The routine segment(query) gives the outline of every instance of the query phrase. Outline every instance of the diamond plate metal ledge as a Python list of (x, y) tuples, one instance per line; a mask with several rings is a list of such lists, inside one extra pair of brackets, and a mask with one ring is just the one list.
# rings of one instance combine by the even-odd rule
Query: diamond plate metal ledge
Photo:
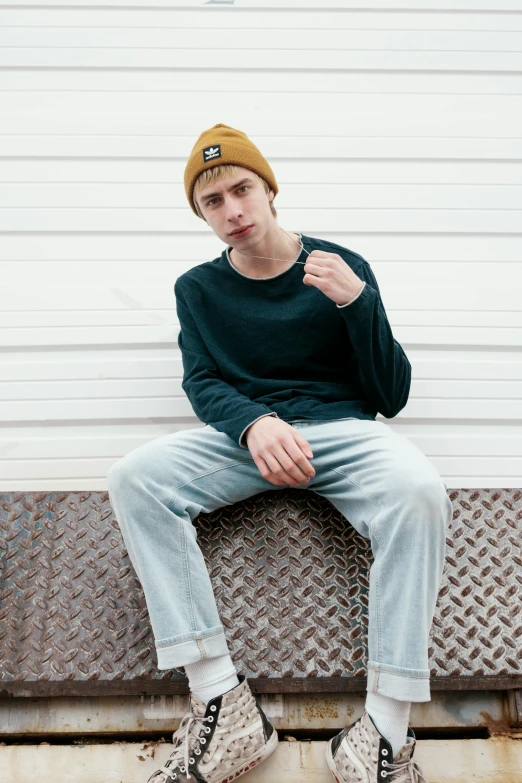
[[(14, 493), (0, 495), (0, 696), (94, 695), (188, 693), (188, 683), (181, 671), (158, 671), (151, 627), (142, 587), (131, 564), (106, 491)], [(373, 559), (368, 539), (363, 539), (328, 500), (303, 489), (291, 488), (265, 492), (194, 519), (233, 660), (257, 693), (366, 691), (368, 572)], [(455, 512), (448, 536), (446, 562), (430, 639), (431, 689), (469, 690), (522, 688), (522, 489), (454, 489), (448, 491)]]

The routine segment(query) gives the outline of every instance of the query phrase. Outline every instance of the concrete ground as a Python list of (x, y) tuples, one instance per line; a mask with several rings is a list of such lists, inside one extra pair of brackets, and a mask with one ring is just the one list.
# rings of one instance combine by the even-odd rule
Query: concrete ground
[[(118, 742), (99, 744), (70, 745), (30, 744), (0, 744), (0, 780), (4, 783), (19, 783), (28, 779), (42, 783), (146, 783), (151, 773), (166, 761), (171, 749), (170, 736), (166, 735), (165, 742)], [(522, 783), (522, 731), (505, 736), (486, 739), (450, 740), (418, 740), (414, 757), (420, 765), (428, 783)], [(256, 768), (239, 777), (247, 783), (332, 783), (333, 777), (326, 765), (325, 756), (326, 741), (298, 741), (290, 739), (282, 739), (275, 753)]]

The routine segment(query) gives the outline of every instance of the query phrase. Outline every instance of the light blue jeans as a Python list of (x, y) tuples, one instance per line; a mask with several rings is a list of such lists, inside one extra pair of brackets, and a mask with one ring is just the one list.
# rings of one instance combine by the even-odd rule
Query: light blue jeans
[[(433, 465), (415, 445), (384, 422), (349, 418), (330, 421), (292, 421), (312, 447), (315, 476), (299, 487), (327, 498), (359, 533), (370, 540), (374, 561), (370, 570), (368, 633), (367, 690), (405, 701), (430, 702), (428, 642), (444, 565), (446, 530), (452, 518), (452, 506), (444, 483)], [(192, 521), (200, 512), (207, 513), (265, 491), (283, 489), (263, 478), (248, 449), (241, 448), (231, 437), (207, 425), (164, 435), (133, 450), (113, 464), (108, 473), (109, 496), (127, 551), (144, 591), (155, 642), (159, 670), (179, 667), (205, 658), (229, 653), (210, 578)]]

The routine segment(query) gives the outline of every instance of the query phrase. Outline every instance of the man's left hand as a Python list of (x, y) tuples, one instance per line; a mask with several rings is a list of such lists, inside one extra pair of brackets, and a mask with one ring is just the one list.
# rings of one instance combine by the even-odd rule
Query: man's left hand
[(364, 282), (353, 271), (343, 258), (337, 254), (315, 249), (309, 255), (303, 268), (306, 273), (303, 278), (303, 284), (312, 285), (322, 291), (326, 296), (339, 305), (345, 305), (352, 301), (362, 289)]

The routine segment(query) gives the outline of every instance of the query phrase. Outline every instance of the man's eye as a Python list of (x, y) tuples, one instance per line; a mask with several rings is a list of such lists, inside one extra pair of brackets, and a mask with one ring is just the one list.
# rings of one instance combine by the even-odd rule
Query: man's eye
[[(216, 199), (214, 198), (208, 201), (207, 206), (210, 206)], [(248, 189), (249, 189), (249, 186), (243, 185), (238, 188), (238, 190), (242, 190), (243, 188)]]

